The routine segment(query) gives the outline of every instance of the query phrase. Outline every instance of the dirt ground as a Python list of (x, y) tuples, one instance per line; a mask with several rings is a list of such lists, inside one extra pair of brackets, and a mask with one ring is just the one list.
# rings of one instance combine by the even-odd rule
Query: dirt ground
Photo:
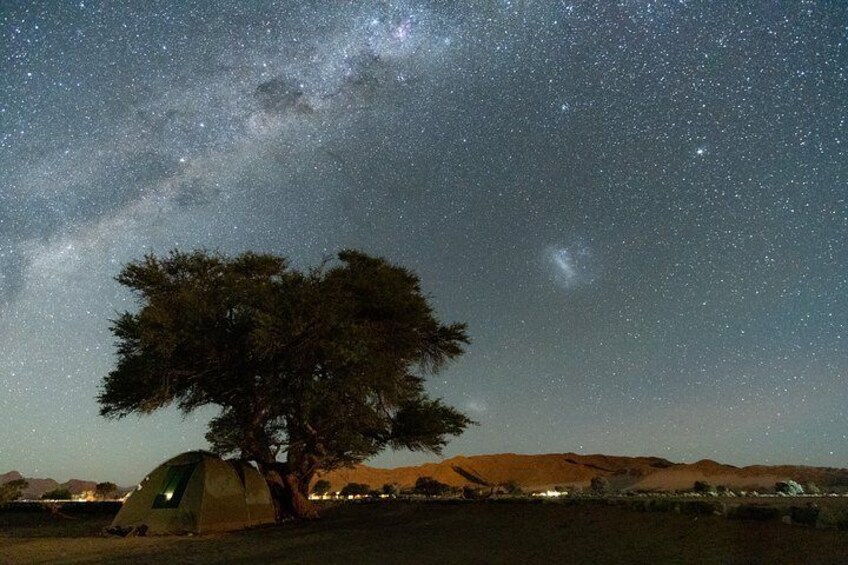
[(292, 523), (227, 534), (174, 537), (144, 537), (124, 538), (102, 537), (98, 532), (111, 518), (107, 515), (79, 516), (72, 519), (41, 514), (0, 514), (0, 563), (249, 563), (253, 565), (265, 563), (436, 563), (702, 563), (740, 564), (759, 563), (848, 563), (848, 532), (819, 530), (774, 522), (766, 523), (729, 520), (719, 516), (690, 516), (668, 512), (643, 512), (618, 506), (483, 502), (456, 504), (394, 501), (389, 503), (347, 504), (326, 509), (320, 522)]

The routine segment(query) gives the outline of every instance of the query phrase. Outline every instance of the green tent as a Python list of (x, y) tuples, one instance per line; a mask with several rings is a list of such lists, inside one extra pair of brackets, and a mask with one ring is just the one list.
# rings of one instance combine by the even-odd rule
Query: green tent
[(111, 531), (128, 531), (131, 527), (152, 534), (201, 533), (239, 529), (275, 521), (275, 511), (267, 484), (256, 468), (244, 462), (225, 461), (213, 454), (201, 450), (181, 454), (161, 464), (146, 477), (124, 503), (109, 529)]

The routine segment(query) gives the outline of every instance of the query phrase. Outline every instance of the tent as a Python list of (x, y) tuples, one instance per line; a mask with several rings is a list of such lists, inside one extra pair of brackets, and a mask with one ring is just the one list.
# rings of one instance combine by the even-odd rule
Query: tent
[(133, 528), (153, 534), (201, 533), (239, 529), (275, 521), (275, 510), (267, 484), (256, 468), (244, 462), (222, 460), (214, 454), (202, 451), (191, 451), (179, 455), (163, 463), (146, 476), (125, 502), (108, 530), (125, 533)]

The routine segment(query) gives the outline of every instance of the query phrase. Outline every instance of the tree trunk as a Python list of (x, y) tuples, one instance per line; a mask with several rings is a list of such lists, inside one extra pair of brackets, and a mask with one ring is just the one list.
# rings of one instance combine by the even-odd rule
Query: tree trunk
[(320, 518), (316, 507), (308, 498), (308, 488), (311, 477), (300, 477), (290, 469), (286, 463), (274, 462), (268, 465), (260, 465), (261, 470), (269, 486), (276, 509), (277, 521), (282, 521), (288, 519), (310, 520)]

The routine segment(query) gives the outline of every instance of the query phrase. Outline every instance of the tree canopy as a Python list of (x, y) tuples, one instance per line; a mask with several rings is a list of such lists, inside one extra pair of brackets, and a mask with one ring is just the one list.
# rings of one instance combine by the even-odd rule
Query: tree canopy
[(0, 503), (3, 503), (16, 500), (22, 496), (23, 490), (28, 487), (28, 482), (24, 479), (16, 479), (0, 484)]
[(350, 250), (338, 254), (338, 261), (305, 271), (293, 269), (285, 258), (276, 255), (247, 253), (232, 258), (202, 251), (174, 252), (162, 259), (152, 255), (126, 265), (116, 279), (139, 297), (139, 311), (122, 313), (110, 327), (117, 339), (118, 365), (105, 378), (98, 398), (103, 416), (117, 419), (133, 413), (146, 414), (174, 403), (185, 414), (208, 404), (220, 407), (220, 414), (211, 420), (206, 437), (215, 451), (254, 461), (265, 476), (282, 511), (305, 518), (315, 514), (306, 497), (314, 473), (357, 463), (388, 447), (440, 452), (450, 437), (460, 434), (471, 422), (464, 414), (425, 393), (424, 378), (441, 370), (446, 362), (459, 356), (469, 341), (464, 323), (442, 324), (436, 317), (414, 273), (376, 257)]
[(111, 482), (102, 482), (96, 484), (95, 491), (95, 496), (101, 499), (105, 499), (109, 498), (115, 494), (118, 489), (117, 485)]

